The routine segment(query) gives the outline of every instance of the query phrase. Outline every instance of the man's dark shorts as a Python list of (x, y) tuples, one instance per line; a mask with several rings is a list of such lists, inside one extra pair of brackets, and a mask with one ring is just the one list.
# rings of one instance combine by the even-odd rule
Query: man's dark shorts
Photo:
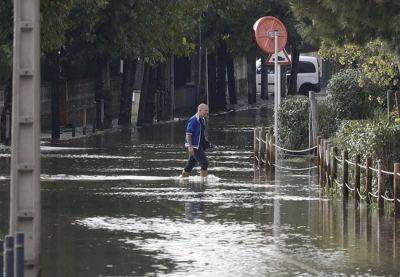
[(184, 169), (186, 171), (184, 172), (189, 172), (193, 169), (196, 164), (196, 162), (198, 162), (201, 168), (201, 170), (207, 170), (208, 168), (208, 160), (204, 151), (201, 147), (198, 149), (194, 149), (194, 155), (190, 156), (186, 165)]

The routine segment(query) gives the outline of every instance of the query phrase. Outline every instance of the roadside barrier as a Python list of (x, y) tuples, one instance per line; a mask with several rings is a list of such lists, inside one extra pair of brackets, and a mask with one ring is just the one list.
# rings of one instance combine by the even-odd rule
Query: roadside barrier
[[(393, 206), (396, 215), (400, 215), (400, 163), (393, 163), (393, 171), (388, 171), (382, 170), (379, 161), (377, 169), (372, 167), (373, 163), (372, 158), (367, 157), (364, 166), (360, 160), (360, 155), (356, 155), (354, 160), (349, 159), (347, 150), (342, 150), (340, 157), (339, 155), (338, 148), (331, 145), (329, 141), (318, 138), (318, 161), (319, 182), (322, 187), (335, 187), (341, 189), (344, 199), (348, 199), (348, 195), (352, 194), (356, 202), (365, 201), (371, 203), (377, 201), (379, 209), (383, 209), (386, 202), (391, 202)], [(387, 190), (384, 184), (384, 178), (393, 178), (393, 196), (390, 197), (385, 194)], [(372, 185), (374, 173), (377, 181), (377, 191), (372, 193)], [(351, 168), (353, 172), (352, 184), (350, 184), (349, 172)], [(364, 173), (364, 182), (362, 182), (361, 173)]]
[(276, 160), (275, 153), (276, 149), (277, 149), (290, 155), (306, 154), (310, 153), (314, 153), (318, 146), (311, 147), (306, 149), (298, 150), (294, 150), (285, 148), (275, 144), (275, 137), (273, 133), (273, 128), (269, 127), (268, 129), (263, 127), (259, 128), (254, 128), (254, 150), (255, 166), (260, 166), (265, 165), (265, 169), (273, 170), (276, 168), (294, 171), (304, 171), (316, 168), (318, 167), (316, 166), (304, 168), (296, 168), (284, 167), (277, 165)]
[(4, 241), (0, 241), (0, 277), (24, 277), (24, 233), (16, 233), (15, 237), (11, 236), (6, 236)]

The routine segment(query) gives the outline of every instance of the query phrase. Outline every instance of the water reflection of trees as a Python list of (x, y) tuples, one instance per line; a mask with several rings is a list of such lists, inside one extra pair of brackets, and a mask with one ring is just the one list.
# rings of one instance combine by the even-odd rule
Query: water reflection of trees
[(378, 210), (370, 207), (365, 204), (354, 207), (353, 201), (345, 202), (338, 200), (329, 201), (324, 200), (310, 202), (309, 226), (312, 232), (320, 238), (317, 242), (318, 247), (325, 249), (336, 247), (343, 247), (348, 254), (348, 263), (364, 264), (370, 268), (379, 268), (383, 272), (387, 271), (392, 272), (396, 269), (399, 261), (400, 249), (399, 228), (400, 220), (393, 217), (380, 214)]

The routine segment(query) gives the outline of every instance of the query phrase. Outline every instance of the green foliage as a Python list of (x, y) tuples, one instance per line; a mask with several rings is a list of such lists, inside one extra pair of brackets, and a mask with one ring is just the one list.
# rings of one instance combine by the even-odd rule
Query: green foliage
[(289, 98), (283, 101), (279, 110), (278, 109), (279, 131), (279, 137), (280, 145), (287, 148), (294, 149), (303, 149), (308, 147), (309, 125), (308, 127), (309, 107), (309, 103), (308, 98), (304, 97), (292, 97), (294, 98)]
[(345, 44), (341, 46), (324, 41), (322, 42), (319, 54), (322, 58), (336, 61), (345, 68), (352, 67), (360, 68), (363, 74), (373, 83), (381, 87), (384, 87), (390, 89), (395, 89), (399, 88), (400, 80), (400, 62), (399, 58), (386, 44), (379, 40), (373, 40), (362, 46), (354, 44)]
[(323, 100), (325, 101), (318, 102), (319, 127), (319, 133), (322, 137), (326, 138), (330, 138), (337, 130), (340, 123), (340, 119), (338, 116), (337, 110), (331, 101)]
[(381, 161), (383, 167), (387, 169), (391, 169), (392, 163), (400, 161), (400, 124), (379, 117), (371, 120), (363, 120), (343, 121), (336, 134), (333, 140), (334, 144), (343, 149), (347, 149), (351, 158), (359, 153), (364, 160), (368, 155), (376, 161)]
[(351, 1), (331, 0), (305, 0), (301, 1), (295, 0), (289, 0), (293, 12), (301, 24), (301, 28), (303, 37), (312, 40), (316, 40), (325, 39), (336, 43), (340, 45), (347, 42), (354, 42), (358, 44), (364, 44), (372, 39), (381, 38), (389, 43), (396, 52), (400, 53), (399, 41), (400, 41), (400, 23), (399, 10), (400, 8), (398, 0), (374, 1), (355, 0)]
[(348, 68), (340, 71), (334, 75), (328, 84), (327, 89), (328, 97), (327, 101), (330, 101), (334, 110), (336, 110), (338, 119), (360, 119), (368, 117), (372, 115), (375, 108), (384, 107), (385, 93), (383, 89), (373, 84), (357, 69)]

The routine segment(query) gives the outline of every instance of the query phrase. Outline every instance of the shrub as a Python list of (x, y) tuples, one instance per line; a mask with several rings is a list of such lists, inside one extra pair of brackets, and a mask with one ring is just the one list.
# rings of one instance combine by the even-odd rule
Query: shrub
[(383, 88), (375, 85), (364, 76), (359, 69), (348, 68), (340, 71), (332, 77), (328, 84), (327, 89), (328, 96), (327, 101), (331, 102), (333, 109), (337, 111), (337, 119), (364, 119), (372, 116), (375, 109), (381, 107), (385, 104), (385, 92)]
[(343, 149), (348, 149), (350, 157), (354, 158), (355, 155), (360, 154), (364, 161), (368, 154), (375, 161), (381, 161), (382, 167), (388, 170), (392, 170), (393, 162), (400, 162), (400, 124), (394, 122), (390, 122), (381, 118), (377, 118), (372, 120), (361, 120), (343, 121), (336, 134), (333, 140), (334, 144)]
[(318, 103), (319, 126), (319, 133), (322, 137), (327, 138), (333, 136), (335, 132), (336, 132), (341, 121), (335, 108), (331, 101), (330, 101), (325, 100)]
[(308, 147), (309, 123), (308, 117), (309, 115), (309, 102), (307, 97), (293, 97), (287, 99), (283, 101), (279, 110), (278, 109), (279, 131), (279, 137), (280, 145), (287, 148), (294, 149), (303, 149)]

